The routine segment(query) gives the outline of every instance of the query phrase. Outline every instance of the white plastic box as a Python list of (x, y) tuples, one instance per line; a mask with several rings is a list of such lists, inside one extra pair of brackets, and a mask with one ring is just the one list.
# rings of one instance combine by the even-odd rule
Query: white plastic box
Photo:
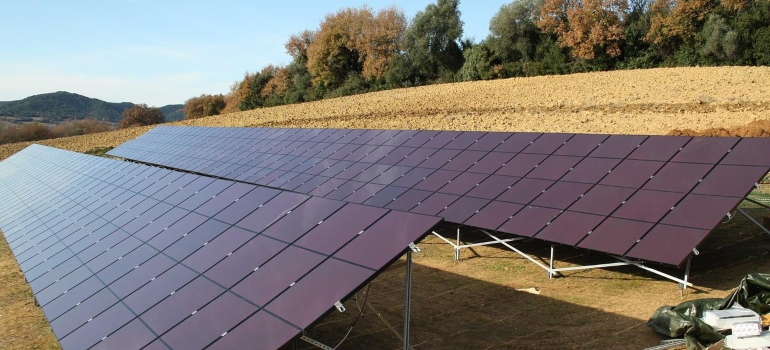
[(761, 323), (761, 317), (755, 312), (749, 309), (739, 308), (730, 308), (732, 309), (704, 311), (703, 321), (714, 328), (718, 331), (732, 329), (733, 324), (744, 323)]

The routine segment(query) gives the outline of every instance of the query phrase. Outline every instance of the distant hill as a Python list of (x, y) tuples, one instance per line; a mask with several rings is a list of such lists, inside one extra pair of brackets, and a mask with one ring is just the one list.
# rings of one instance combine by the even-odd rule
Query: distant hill
[(184, 120), (184, 104), (174, 104), (172, 105), (167, 105), (160, 108), (164, 115), (167, 122), (180, 120)]
[[(112, 103), (68, 92), (60, 91), (56, 92), (31, 96), (21, 100), (0, 102), (0, 116), (21, 120), (32, 120), (53, 123), (76, 119), (83, 119), (90, 117), (100, 120), (112, 122), (119, 122), (124, 111), (134, 106), (131, 102)], [(182, 105), (170, 105), (161, 107), (167, 121), (183, 119)]]

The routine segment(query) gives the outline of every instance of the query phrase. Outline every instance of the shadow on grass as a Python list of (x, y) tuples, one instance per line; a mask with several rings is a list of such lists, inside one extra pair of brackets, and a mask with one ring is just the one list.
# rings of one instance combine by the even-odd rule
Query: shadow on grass
[[(604, 348), (621, 349), (637, 349), (658, 344), (662, 338), (645, 327), (644, 321), (517, 290), (511, 287), (492, 283), (429, 267), (415, 264), (413, 268), (411, 343), (415, 349), (596, 349)], [(385, 272), (372, 282), (368, 299), (400, 333), (403, 325), (404, 289), (404, 268), (399, 268)], [(363, 316), (339, 349), (400, 349), (402, 343), (369, 308), (364, 308)], [(359, 313), (356, 301), (350, 300), (345, 303), (347, 310), (344, 314), (335, 311), (323, 319), (308, 332), (308, 336), (334, 347), (346, 334)], [(313, 349), (314, 347), (302, 341), (297, 341), (297, 349)], [(358, 304), (363, 304), (362, 297), (359, 293)], [(284, 349), (292, 349), (288, 344)]]
[[(770, 236), (739, 214), (729, 221), (721, 224), (699, 245), (698, 250), (700, 254), (692, 258), (689, 280), (695, 285), (691, 292), (697, 293), (702, 288), (726, 290), (736, 287), (742, 278), (748, 273), (768, 271), (770, 267)], [(605, 253), (556, 244), (555, 251), (554, 267), (585, 266), (618, 262), (618, 260)], [(598, 276), (586, 270), (564, 271), (559, 278), (612, 279), (638, 280), (653, 279), (664, 281), (668, 279), (634, 266), (604, 267), (603, 269), (617, 273)], [(549, 260), (551, 243), (535, 239), (529, 239), (509, 243), (547, 267)], [(509, 259), (520, 260), (521, 256), (500, 245), (487, 246), (511, 253), (491, 256), (486, 255), (473, 248), (461, 249), (461, 260), (480, 259)], [(469, 227), (462, 227), (461, 241), (464, 245), (488, 241), (489, 237), (479, 231)], [(646, 263), (644, 265), (681, 279), (685, 276), (685, 269), (663, 264)], [(456, 226), (446, 226), (441, 229), (444, 235), (454, 242)], [(751, 212), (753, 217), (761, 222), (762, 211)], [(502, 239), (512, 237), (504, 233), (496, 236)], [(445, 243), (446, 249), (451, 250), (451, 246)], [(547, 279), (545, 269), (542, 275)]]

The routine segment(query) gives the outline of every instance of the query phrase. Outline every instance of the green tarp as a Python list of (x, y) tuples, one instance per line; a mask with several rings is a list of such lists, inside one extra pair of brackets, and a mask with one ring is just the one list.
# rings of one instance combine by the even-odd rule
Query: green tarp
[(687, 349), (692, 350), (703, 349), (723, 339), (726, 336), (716, 331), (700, 319), (705, 311), (727, 309), (737, 303), (762, 315), (770, 313), (770, 274), (753, 273), (744, 277), (735, 291), (723, 299), (711, 298), (687, 301), (675, 306), (663, 306), (654, 312), (647, 325), (658, 332), (676, 338), (685, 337)]

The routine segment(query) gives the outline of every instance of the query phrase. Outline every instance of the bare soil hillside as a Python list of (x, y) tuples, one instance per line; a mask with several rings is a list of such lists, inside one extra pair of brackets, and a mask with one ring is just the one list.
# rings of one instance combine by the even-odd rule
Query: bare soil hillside
[[(174, 123), (180, 125), (423, 129), (648, 134), (686, 134), (767, 136), (770, 124), (770, 68), (750, 67), (721, 67), (621, 71), (450, 84), (386, 91), (302, 104), (255, 110)], [(545, 272), (518, 255), (494, 246), (463, 252), (463, 260), (454, 262), (452, 249), (432, 236), (420, 244), (424, 252), (415, 256), (413, 319), (413, 343), (417, 349), (478, 348), (542, 349), (600, 348), (637, 349), (655, 345), (662, 338), (643, 325), (657, 306), (703, 297), (724, 297), (747, 272), (770, 272), (770, 238), (740, 217), (719, 228), (701, 247), (701, 255), (694, 259), (691, 277), (696, 286), (681, 295), (676, 284), (635, 268), (592, 270), (567, 273), (567, 277), (548, 281)], [(0, 244), (0, 349), (54, 348), (58, 347), (4, 239)], [(373, 282), (369, 299), (396, 328), (401, 326), (403, 299), (403, 268), (387, 272)], [(368, 308), (342, 348), (399, 349), (397, 339)], [(81, 152), (120, 145), (150, 129), (146, 127), (39, 142), (47, 145)], [(310, 334), (332, 346), (343, 337), (359, 313), (355, 303), (349, 301), (347, 314), (334, 313), (322, 321)], [(606, 255), (560, 247), (556, 262), (559, 267), (611, 262)], [(547, 257), (549, 245), (530, 241), (518, 247), (542, 259)], [(24, 143), (0, 146), (1, 160), (29, 145)], [(517, 290), (536, 287), (539, 296)], [(664, 271), (681, 276), (682, 270), (664, 267)], [(468, 235), (470, 242), (480, 237)]]

